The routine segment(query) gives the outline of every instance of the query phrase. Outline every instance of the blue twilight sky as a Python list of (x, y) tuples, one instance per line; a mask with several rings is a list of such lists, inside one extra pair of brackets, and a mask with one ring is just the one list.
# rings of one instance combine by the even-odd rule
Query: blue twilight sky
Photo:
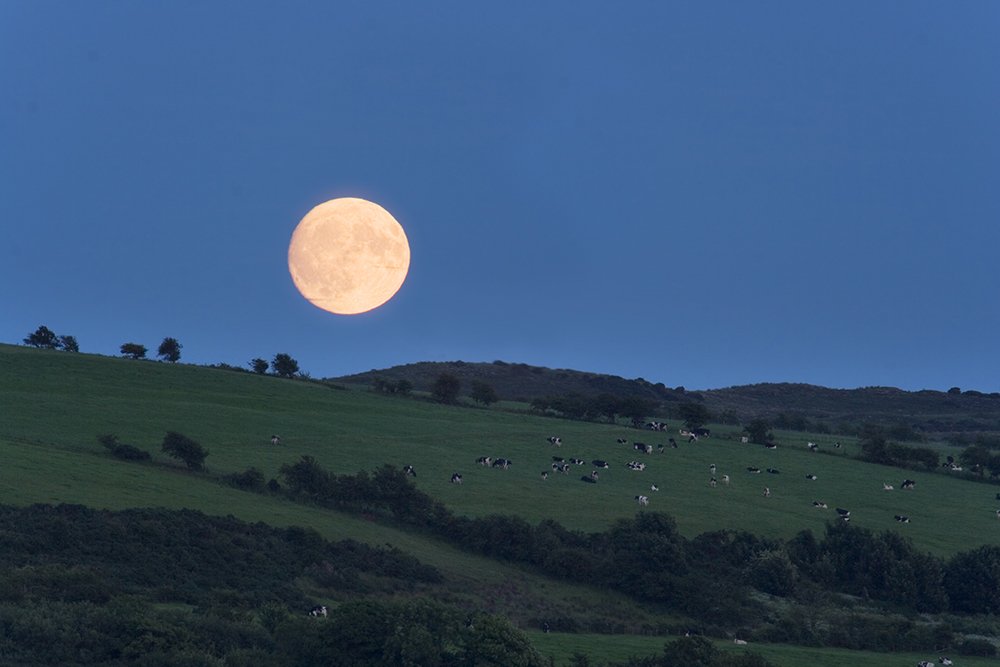
[[(315, 378), (424, 360), (507, 361), (608, 373), (699, 389), (767, 381), (797, 381), (840, 387), (887, 385), (908, 388), (1000, 390), (1000, 2), (814, 2), (469, 2), (77, 1), (1, 0), (0, 25), (0, 342), (17, 343), (40, 324), (77, 338), (83, 351), (113, 355), (124, 341), (142, 342), (153, 352), (166, 335), (182, 341), (184, 362), (240, 364), (287, 351)], [(286, 266), (287, 245), (294, 226), (313, 205), (336, 196), (360, 196), (382, 204), (403, 224), (413, 249), (409, 278), (393, 300), (369, 314), (347, 317), (322, 312), (297, 295)]]

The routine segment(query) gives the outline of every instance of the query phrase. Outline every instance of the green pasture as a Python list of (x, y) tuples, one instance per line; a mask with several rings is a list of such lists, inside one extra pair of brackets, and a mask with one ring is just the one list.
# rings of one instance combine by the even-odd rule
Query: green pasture
[[(776, 451), (740, 442), (735, 427), (713, 426), (713, 437), (690, 444), (676, 432), (657, 433), (618, 426), (569, 421), (505, 411), (443, 406), (420, 400), (333, 389), (324, 385), (206, 368), (5, 346), (0, 346), (0, 430), (4, 448), (32, 448), (46, 454), (11, 480), (11, 468), (0, 474), (0, 502), (17, 502), (41, 478), (51, 478), (60, 501), (100, 505), (101, 493), (114, 494), (117, 506), (185, 506), (229, 512), (245, 504), (273, 502), (215, 486), (197, 490), (187, 473), (165, 476), (156, 468), (112, 461), (96, 441), (96, 435), (109, 432), (154, 454), (154, 462), (176, 465), (158, 449), (166, 430), (177, 430), (199, 441), (210, 453), (205, 464), (212, 473), (239, 472), (253, 465), (269, 477), (279, 477), (279, 466), (309, 454), (335, 473), (353, 473), (383, 465), (415, 465), (417, 486), (461, 514), (478, 516), (496, 513), (517, 514), (532, 522), (553, 518), (569, 528), (596, 532), (637, 511), (636, 494), (650, 497), (649, 510), (671, 513), (686, 536), (723, 528), (742, 529), (784, 539), (805, 528), (821, 533), (837, 507), (850, 508), (854, 525), (905, 533), (919, 547), (943, 556), (982, 544), (1000, 544), (994, 487), (940, 474), (922, 473), (863, 463), (845, 455), (858, 447), (853, 440), (780, 431)], [(585, 458), (586, 466), (573, 466), (569, 476), (551, 472), (551, 456)], [(680, 446), (648, 455), (632, 450), (632, 440), (664, 445), (673, 436)], [(514, 465), (507, 471), (476, 465), (477, 456), (509, 457)], [(596, 458), (610, 462), (597, 484), (582, 483)], [(72, 475), (89, 468), (100, 483), (79, 485)], [(777, 468), (781, 474), (748, 474), (746, 467)], [(648, 464), (641, 473), (625, 467), (632, 459)], [(918, 482), (915, 491), (898, 488), (905, 477)], [(548, 435), (560, 435), (564, 444), (557, 448), (545, 442)], [(714, 463), (719, 484), (711, 487), (709, 465)], [(64, 470), (54, 470), (48, 458), (65, 460)], [(912, 517), (909, 525), (895, 522), (894, 513)], [(453, 471), (463, 474), (462, 485), (449, 483)], [(807, 440), (821, 445), (819, 454), (806, 450)], [(814, 509), (812, 500), (827, 502), (829, 510)], [(279, 447), (269, 444), (272, 433), (283, 437)], [(620, 436), (631, 442), (626, 447), (615, 443)], [(893, 484), (897, 490), (883, 491), (883, 483)]]
[[(910, 667), (925, 659), (937, 664), (937, 655), (930, 653), (895, 653), (891, 654), (831, 648), (816, 648), (771, 644), (751, 644), (747, 646), (737, 646), (731, 641), (716, 641), (717, 647), (724, 651), (738, 654), (748, 651), (759, 654), (778, 667), (890, 667), (895, 666)], [(664, 645), (677, 638), (648, 636), (544, 633), (538, 631), (527, 631), (528, 635), (536, 649), (546, 658), (552, 657), (560, 667), (572, 664), (570, 660), (575, 652), (586, 654), (593, 665), (609, 661), (623, 661), (632, 656), (641, 657), (662, 654)], [(996, 659), (968, 657), (952, 654), (945, 654), (961, 667), (984, 667), (996, 665)]]

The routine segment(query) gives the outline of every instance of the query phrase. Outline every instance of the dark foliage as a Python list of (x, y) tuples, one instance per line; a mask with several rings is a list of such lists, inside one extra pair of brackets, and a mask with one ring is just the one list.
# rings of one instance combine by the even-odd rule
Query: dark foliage
[(116, 458), (128, 461), (146, 461), (151, 459), (150, 453), (146, 451), (125, 443), (120, 443), (117, 436), (112, 434), (98, 436), (98, 442), (108, 449), (111, 454)]
[(58, 346), (65, 351), (70, 352), (79, 352), (79, 346), (75, 337), (71, 335), (61, 335), (59, 337)]
[(38, 348), (51, 349), (56, 349), (61, 345), (55, 333), (43, 325), (34, 332), (22, 340), (27, 345)]
[(470, 396), (476, 403), (487, 406), (498, 401), (498, 396), (493, 386), (485, 382), (479, 381), (473, 381), (471, 387)]
[(284, 353), (278, 353), (272, 360), (271, 365), (275, 374), (281, 377), (291, 378), (300, 372), (298, 362), (288, 354)]
[(181, 355), (180, 351), (183, 347), (177, 339), (170, 337), (166, 337), (158, 347), (157, 356), (168, 362), (175, 363), (179, 360)]
[(123, 356), (135, 359), (142, 359), (146, 357), (147, 351), (146, 347), (138, 343), (128, 342), (130, 343), (125, 343), (120, 346), (120, 352)]
[(269, 367), (269, 364), (267, 360), (262, 358), (253, 358), (249, 363), (252, 372), (263, 375), (266, 374)]
[(194, 470), (201, 470), (205, 459), (209, 453), (199, 443), (184, 435), (170, 430), (165, 436), (161, 446), (162, 451), (173, 457), (183, 461), (188, 468)]
[(431, 389), (432, 396), (439, 402), (451, 404), (456, 402), (460, 390), (461, 382), (455, 375), (448, 373), (441, 373), (435, 381)]

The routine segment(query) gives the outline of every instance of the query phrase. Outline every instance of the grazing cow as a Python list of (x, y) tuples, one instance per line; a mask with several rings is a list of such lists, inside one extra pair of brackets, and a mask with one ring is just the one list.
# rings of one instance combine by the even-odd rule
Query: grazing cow
[(692, 435), (699, 437), (703, 437), (707, 438), (710, 437), (710, 429), (702, 428), (696, 428), (692, 430)]
[(953, 661), (946, 657), (941, 656), (943, 657), (939, 657), (938, 661), (941, 665), (948, 666), (953, 665)]
[(827, 503), (819, 501), (813, 501), (813, 506), (819, 509), (827, 509), (828, 507)]
[(616, 441), (617, 444), (622, 445), (628, 444), (628, 440), (624, 438), (618, 438)]
[(711, 477), (709, 483), (711, 488), (712, 487), (716, 487), (717, 483), (717, 481), (715, 477)]
[(934, 667), (933, 663), (929, 661), (921, 661), (917, 663), (917, 667)]
[(414, 467), (411, 465), (407, 465), (403, 467), (403, 472), (408, 475), (411, 476), (415, 477), (416, 473)]
[(890, 491), (894, 490), (894, 489), (893, 485), (885, 483), (883, 483), (883, 490)]
[(773, 450), (777, 449), (777, 445), (774, 443), (766, 443), (764, 446), (766, 449)]
[(569, 462), (575, 465), (582, 465), (586, 462), (582, 459), (576, 458), (571, 458)]
[(548, 471), (542, 471), (541, 474), (541, 476), (543, 480), (547, 480), (548, 478)]
[(641, 471), (645, 470), (646, 465), (643, 463), (635, 461), (629, 461), (625, 466), (632, 470)]
[(553, 462), (562, 463), (566, 460), (562, 457), (557, 456), (553, 456), (552, 459)]
[(506, 471), (512, 465), (512, 461), (508, 459), (504, 458), (497, 458), (492, 462), (492, 467), (496, 468), (500, 468)]
[(767, 472), (771, 474), (780, 474), (780, 470), (779, 470), (775, 468), (767, 468), (766, 471)]
[(734, 642), (737, 645), (743, 646), (747, 645), (747, 641), (735, 637)]
[(850, 511), (845, 509), (840, 508), (836, 508), (836, 511), (841, 519), (845, 521), (850, 521)]
[(728, 474), (722, 476), (721, 480), (724, 484), (728, 485), (730, 482), (730, 478)]
[(749, 442), (749, 437), (747, 436), (741, 436), (740, 440), (741, 444), (748, 444)]
[(590, 477), (595, 481), (599, 480), (599, 475), (597, 471), (598, 470), (592, 470), (591, 474), (590, 472)]
[(710, 464), (709, 469), (711, 474), (713, 475), (715, 474), (717, 470), (717, 466), (713, 463), (714, 464)]
[(601, 468), (605, 469), (609, 468), (609, 464), (603, 460), (592, 460), (591, 464), (597, 467), (597, 468)]
[(551, 465), (553, 472), (559, 472), (564, 474), (568, 474), (570, 469), (569, 464), (563, 463), (552, 463)]
[(814, 481), (817, 480), (817, 476), (813, 474), (807, 474), (805, 477), (806, 479)]
[(760, 468), (752, 466), (746, 468), (747, 472), (754, 474), (758, 474), (761, 472)]
[(769, 497), (771, 494), (769, 487), (765, 487), (763, 492), (763, 496), (765, 497)]
[(493, 460), (492, 457), (486, 456), (481, 457), (477, 458), (476, 462), (481, 465), (488, 467), (492, 465)]
[(280, 436), (276, 435), (272, 435), (271, 438), (271, 443), (272, 445), (276, 445), (280, 444), (280, 440), (281, 440)]
[(309, 616), (314, 617), (328, 617), (328, 612), (327, 607), (323, 605), (317, 605), (312, 608), (309, 613)]
[(460, 484), (462, 484), (462, 475), (456, 472), (452, 474), (451, 479), (450, 478), (451, 483)]
[(901, 488), (905, 490), (912, 490), (915, 486), (915, 481), (909, 479), (905, 479), (901, 484)]
[(909, 523), (910, 521), (909, 517), (904, 515), (894, 515), (895, 520), (898, 522), (905, 523)]
[[(651, 491), (656, 492), (660, 489), (659, 488), (656, 484), (652, 484), (650, 488)], [(1000, 511), (998, 511), (998, 514), (1000, 514)]]
[(649, 455), (652, 451), (652, 446), (644, 443), (636, 442), (633, 445), (634, 450), (642, 452)]
[(807, 447), (810, 451), (814, 452), (818, 451), (818, 446), (816, 443), (812, 442), (807, 442)]
[(634, 497), (640, 506), (648, 506), (649, 500), (647, 496), (643, 495), (638, 495)]
[(551, 436), (547, 438), (547, 440), (550, 444), (557, 446), (561, 446), (562, 442), (560, 437), (555, 436)]
[(839, 441), (834, 443), (834, 447), (838, 449), (840, 449), (842, 446), (840, 442)]

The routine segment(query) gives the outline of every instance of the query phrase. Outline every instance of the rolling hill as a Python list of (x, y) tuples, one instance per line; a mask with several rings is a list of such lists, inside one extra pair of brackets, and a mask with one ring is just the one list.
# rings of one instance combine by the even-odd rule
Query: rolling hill
[[(35, 503), (75, 503), (108, 510), (140, 508), (186, 509), (280, 527), (305, 526), (332, 540), (349, 538), (376, 546), (390, 544), (442, 572), (442, 582), (421, 587), (422, 594), (454, 604), (504, 614), (523, 626), (535, 626), (540, 618), (569, 618), (578, 628), (638, 633), (690, 622), (676, 612), (583, 582), (547, 577), (534, 569), (468, 552), (414, 527), (295, 501), (280, 494), (247, 493), (222, 483), (225, 476), (252, 468), (283, 482), (281, 468), (308, 455), (334, 474), (348, 475), (382, 466), (414, 465), (416, 487), (460, 517), (485, 517), (501, 512), (535, 524), (552, 519), (568, 529), (595, 534), (636, 516), (635, 495), (649, 495), (651, 511), (669, 512), (686, 538), (721, 529), (750, 531), (767, 539), (785, 540), (805, 529), (822, 535), (836, 506), (850, 507), (855, 526), (906, 536), (920, 550), (943, 558), (983, 545), (1000, 545), (993, 487), (940, 473), (911, 472), (856, 461), (856, 442), (846, 437), (836, 450), (833, 437), (781, 431), (775, 451), (740, 443), (738, 427), (713, 424), (713, 437), (646, 455), (615, 441), (620, 438), (664, 445), (671, 434), (640, 431), (620, 425), (567, 421), (523, 413), (452, 406), (364, 391), (342, 391), (327, 385), (229, 371), (0, 345), (0, 504), (23, 507)], [(197, 440), (209, 451), (204, 472), (191, 472), (159, 450), (166, 431), (179, 431)], [(109, 432), (152, 455), (148, 464), (112, 459), (95, 437)], [(570, 475), (552, 474), (552, 456), (609, 461), (597, 485), (579, 482), (594, 466), (574, 467)], [(476, 465), (480, 456), (507, 457), (515, 462), (508, 471)], [(882, 491), (884, 481), (897, 485), (905, 476), (918, 481), (914, 492)], [(310, 588), (312, 598), (336, 604), (338, 593)], [(709, 486), (711, 464), (731, 482)], [(752, 475), (745, 470), (750, 466), (779, 469), (779, 474)], [(629, 470), (624, 463), (634, 459), (647, 463), (644, 471)], [(808, 451), (806, 440), (819, 442), (821, 454)], [(831, 509), (818, 511), (811, 502), (824, 499)], [(913, 521), (902, 526), (892, 515), (907, 514)], [(549, 435), (561, 436), (561, 448), (546, 443)], [(463, 474), (462, 485), (449, 483), (452, 472)], [(281, 434), (281, 445), (271, 445), (270, 435)], [(558, 655), (569, 656), (571, 642)]]
[(417, 391), (429, 391), (440, 373), (450, 373), (462, 382), (464, 393), (475, 382), (485, 382), (494, 388), (501, 399), (525, 402), (538, 398), (576, 394), (590, 396), (606, 393), (622, 398), (634, 396), (656, 401), (668, 415), (678, 402), (700, 401), (714, 414), (732, 421), (746, 421), (760, 417), (774, 421), (779, 415), (802, 418), (839, 430), (856, 430), (863, 422), (891, 426), (902, 424), (935, 437), (965, 433), (1000, 432), (1000, 393), (984, 393), (976, 391), (906, 391), (890, 387), (868, 387), (853, 389), (832, 389), (809, 384), (767, 383), (695, 391), (667, 387), (661, 382), (654, 383), (643, 378), (627, 379), (616, 376), (503, 362), (482, 363), (456, 362), (422, 362), (329, 379), (333, 383), (369, 386), (378, 378), (395, 381), (408, 380)]

